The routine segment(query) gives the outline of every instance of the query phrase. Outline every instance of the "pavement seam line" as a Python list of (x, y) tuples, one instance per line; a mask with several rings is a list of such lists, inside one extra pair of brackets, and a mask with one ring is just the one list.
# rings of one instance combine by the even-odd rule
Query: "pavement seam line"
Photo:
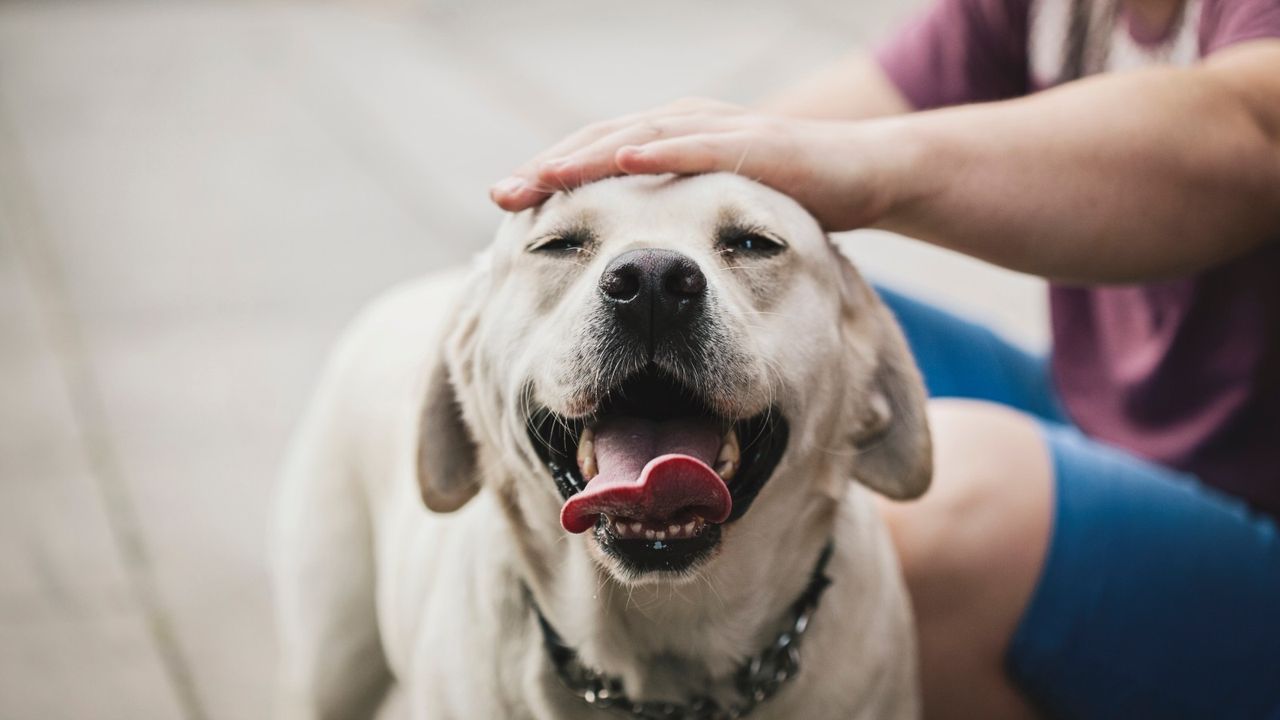
[(208, 720), (200, 701), (190, 664), (179, 642), (170, 613), (162, 602), (137, 510), (114, 447), (107, 433), (107, 416), (101, 392), (89, 366), (81, 330), (73, 311), (61, 268), (36, 201), (37, 193), (30, 183), (23, 148), (4, 107), (0, 103), (0, 147), (9, 151), (0, 153), (0, 211), (10, 216), (11, 238), (22, 273), (28, 277), (40, 321), (71, 404), (74, 430), (100, 494), (111, 536), (121, 559), (134, 599), (146, 619), (147, 628), (177, 702), (187, 720)]

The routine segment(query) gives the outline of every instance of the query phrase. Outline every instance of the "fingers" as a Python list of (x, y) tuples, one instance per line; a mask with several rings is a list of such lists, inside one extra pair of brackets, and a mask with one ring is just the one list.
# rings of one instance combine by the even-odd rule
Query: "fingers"
[(772, 152), (762, 144), (754, 134), (746, 131), (697, 134), (660, 140), (641, 145), (621, 147), (615, 154), (614, 161), (622, 173), (631, 174), (697, 174), (723, 171), (754, 175), (756, 167)]
[(736, 127), (735, 118), (695, 115), (642, 121), (605, 136), (569, 155), (549, 161), (538, 168), (536, 179), (546, 186), (570, 189), (608, 177), (626, 174), (616, 161), (617, 150), (631, 146), (645, 146), (662, 140), (687, 136), (731, 132)]
[(539, 204), (558, 189), (539, 184), (532, 180), (527, 180), (522, 177), (513, 175), (493, 185), (489, 190), (490, 199), (501, 208), (509, 212), (517, 212)]
[[(699, 117), (709, 120), (715, 117), (742, 114), (742, 108), (725, 103), (695, 98), (676, 101), (652, 110), (590, 125), (574, 133), (524, 164), (509, 177), (494, 185), (489, 195), (499, 206), (509, 211), (518, 211), (537, 204), (556, 191), (567, 189), (620, 172), (612, 164), (611, 157), (618, 147), (654, 139), (676, 131), (676, 123), (683, 119)], [(551, 167), (547, 164), (556, 160), (563, 161)]]

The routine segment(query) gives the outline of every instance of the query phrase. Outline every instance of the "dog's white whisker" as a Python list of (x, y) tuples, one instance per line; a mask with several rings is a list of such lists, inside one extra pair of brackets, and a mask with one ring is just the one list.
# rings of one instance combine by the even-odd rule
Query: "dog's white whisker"
[(752, 145), (749, 143), (743, 150), (732, 171), (736, 175), (740, 174), (740, 171), (751, 151)]

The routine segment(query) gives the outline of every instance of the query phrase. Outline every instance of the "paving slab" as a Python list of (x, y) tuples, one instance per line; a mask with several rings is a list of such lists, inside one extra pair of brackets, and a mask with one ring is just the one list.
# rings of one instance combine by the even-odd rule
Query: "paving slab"
[[(267, 509), (280, 453), (331, 338), (363, 299), (397, 280), (461, 259), (490, 233), (491, 219), (476, 233), (448, 199), (392, 193), (368, 154), (310, 105), (314, 98), (290, 81), (293, 32), (279, 13), (191, 6), (183, 10), (129, 5), (68, 13), (65, 8), (18, 8), (0, 17), (0, 101), (25, 158), (33, 212), (43, 218), (45, 250), (65, 280), (66, 300), (83, 341), (83, 364), (101, 391), (102, 433), (119, 465), (165, 613), (172, 618), (179, 661), (190, 668), (200, 713), (217, 718), (262, 718), (268, 713), (274, 654), (268, 608), (264, 545)], [(110, 626), (86, 625), (87, 658), (102, 660), (117, 652), (128, 626), (119, 621)], [(59, 700), (61, 683), (50, 659), (24, 676), (41, 696), (21, 708)], [(53, 629), (32, 635), (24, 624), (13, 629), (14, 647), (24, 649), (48, 635), (47, 654), (70, 648)], [(136, 713), (132, 688), (119, 687), (116, 709), (134, 717), (179, 717), (176, 709)], [(68, 695), (64, 705), (26, 717), (90, 716)], [(136, 625), (150, 620), (125, 593), (115, 610)], [(30, 543), (16, 543), (13, 564), (36, 563)], [(48, 525), (48, 535), (65, 543), (76, 537), (70, 525)], [(111, 563), (90, 556), (90, 572), (106, 572)], [(82, 500), (93, 498), (92, 487), (67, 492)], [(0, 703), (23, 703), (19, 693), (6, 693)], [(18, 583), (21, 567), (6, 573)]]
[(0, 690), (0, 716), (17, 719), (64, 720), (165, 720), (185, 717), (182, 708), (169, 693), (163, 679), (165, 672), (145, 639), (148, 635), (145, 620), (129, 610), (87, 617), (61, 612), (0, 622)]
[(212, 718), (263, 718), (269, 705), (275, 658), (266, 566), (267, 532), (276, 474), (289, 435), (339, 323), (226, 319), (201, 322), (198, 327), (163, 326), (133, 333), (122, 331), (95, 341), (94, 371), (111, 382), (103, 388), (104, 407), (118, 429), (115, 439), (123, 470), (136, 488), (137, 509), (152, 543), (152, 562), (204, 707)]
[[(96, 718), (175, 718), (183, 715), (156, 643), (151, 618), (138, 598), (103, 500), (102, 486), (86, 447), (67, 373), (67, 344), (56, 334), (60, 326), (30, 252), (31, 229), (15, 201), (23, 195), (8, 165), (0, 168), (0, 321), (0, 392), (0, 717), (61, 719)], [(0, 136), (0, 157), (12, 159), (12, 149)]]
[[(470, 225), (453, 210), (454, 201), (427, 193), (393, 195), (363, 150), (344, 137), (345, 129), (311, 107), (303, 90), (287, 81), (307, 27), (247, 6), (197, 6), (94, 6), (81, 12), (94, 21), (63, 22), (63, 12), (30, 10), (23, 23), (0, 24), (0, 85), (19, 137), (35, 159), (30, 170), (75, 305), (97, 318), (182, 318), (187, 313), (257, 312), (308, 308), (315, 298), (342, 298), (351, 303), (394, 279), (459, 257), (456, 247), (482, 242), (493, 222)], [(351, 113), (359, 116), (362, 103), (353, 100)]]

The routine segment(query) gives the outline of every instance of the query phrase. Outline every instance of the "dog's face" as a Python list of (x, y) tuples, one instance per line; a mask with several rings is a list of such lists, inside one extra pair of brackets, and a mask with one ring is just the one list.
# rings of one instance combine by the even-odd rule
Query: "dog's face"
[(476, 490), (480, 477), (502, 495), (528, 545), (557, 543), (573, 532), (601, 567), (626, 583), (685, 577), (731, 543), (775, 541), (798, 523), (819, 524), (850, 476), (896, 498), (918, 495), (929, 483), (929, 447), (918, 377), (884, 308), (800, 205), (775, 191), (731, 174), (685, 178), (633, 177), (595, 183), (508, 219), (478, 271), (427, 396), (419, 458), (424, 497), (434, 510), (456, 509)]

